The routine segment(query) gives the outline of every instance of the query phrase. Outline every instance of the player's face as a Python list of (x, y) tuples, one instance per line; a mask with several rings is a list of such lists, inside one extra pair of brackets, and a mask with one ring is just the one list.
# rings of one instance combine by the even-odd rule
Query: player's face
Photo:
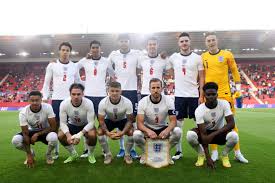
[(151, 95), (155, 98), (156, 98), (160, 97), (162, 90), (162, 86), (160, 82), (152, 82), (150, 85), (150, 89), (149, 87)]
[(187, 51), (191, 48), (190, 47), (191, 42), (189, 37), (185, 36), (181, 37), (180, 37), (178, 41), (178, 45), (181, 50), (183, 51)]
[(31, 109), (35, 111), (37, 111), (41, 108), (41, 104), (42, 100), (40, 96), (36, 95), (32, 95), (31, 97), (30, 95), (29, 102), (31, 106)]
[(121, 93), (121, 89), (120, 88), (110, 87), (108, 90), (109, 95), (112, 101), (118, 101), (120, 99)]
[(84, 94), (82, 90), (77, 88), (74, 88), (72, 89), (70, 94), (72, 103), (74, 106), (78, 106), (80, 105), (82, 101), (82, 96), (83, 98)]
[(119, 43), (118, 41), (120, 49), (123, 50), (128, 50), (129, 49), (130, 41), (126, 39), (122, 40), (119, 40)]
[(206, 45), (209, 51), (216, 51), (218, 48), (218, 43), (216, 35), (210, 35), (206, 37), (205, 42)]
[(156, 40), (149, 40), (148, 39), (147, 48), (148, 53), (152, 54), (156, 54), (157, 53), (158, 45), (158, 44)]
[(99, 44), (92, 44), (90, 48), (90, 53), (94, 56), (96, 57), (100, 55), (101, 51), (101, 48)]
[(71, 52), (70, 47), (64, 45), (62, 46), (61, 47), (59, 51), (60, 57), (64, 59), (68, 59), (70, 55)]
[(218, 94), (217, 96), (217, 90), (215, 89), (207, 89), (204, 94), (206, 99), (207, 104), (208, 103), (212, 103), (216, 101), (217, 99)]

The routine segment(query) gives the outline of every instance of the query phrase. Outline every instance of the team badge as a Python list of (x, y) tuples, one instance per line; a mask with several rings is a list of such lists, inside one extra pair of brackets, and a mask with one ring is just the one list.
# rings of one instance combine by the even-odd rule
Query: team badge
[(187, 63), (187, 59), (182, 59), (182, 65), (185, 65)]
[(214, 112), (212, 112), (211, 115), (211, 117), (215, 118), (216, 117), (216, 113)]
[(164, 144), (160, 143), (154, 143), (153, 145), (154, 149), (153, 147), (154, 152), (158, 153), (161, 152), (162, 148), (162, 145)]
[(224, 57), (223, 56), (219, 56), (218, 58), (219, 62), (223, 62), (224, 61)]

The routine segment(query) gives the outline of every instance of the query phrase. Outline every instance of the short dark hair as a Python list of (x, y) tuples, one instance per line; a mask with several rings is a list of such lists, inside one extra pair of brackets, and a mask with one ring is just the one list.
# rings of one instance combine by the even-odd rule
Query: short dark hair
[(85, 88), (82, 84), (78, 83), (74, 83), (70, 86), (69, 90), (71, 94), (72, 89), (79, 89), (83, 91), (85, 90)]
[(42, 93), (39, 91), (35, 90), (33, 92), (32, 90), (29, 94), (29, 97), (33, 96), (37, 96), (42, 97)]
[(93, 44), (98, 44), (101, 48), (101, 43), (99, 41), (95, 40), (94, 40), (90, 42), (90, 48), (91, 48)]
[(158, 42), (158, 39), (155, 37), (149, 37), (147, 40), (147, 45), (149, 41), (154, 41)]
[(218, 91), (218, 85), (214, 82), (210, 82), (206, 83), (203, 87), (203, 89), (204, 93), (207, 89), (214, 89)]
[(67, 42), (63, 42), (59, 45), (59, 49), (60, 51), (62, 46), (66, 46), (70, 48), (70, 53), (72, 51), (72, 47), (71, 43)]
[(119, 82), (115, 81), (109, 83), (109, 89), (110, 87), (117, 88), (121, 88), (121, 84)]
[(161, 84), (161, 88), (162, 86), (162, 81), (158, 78), (152, 78), (149, 83), (149, 88), (151, 85), (151, 83), (156, 82), (160, 82)]
[(204, 35), (205, 39), (206, 38), (211, 35), (217, 36), (216, 32), (206, 32)]
[(179, 38), (184, 37), (188, 37), (190, 40), (190, 35), (188, 33), (184, 32), (183, 32), (177, 37)]
[(130, 38), (128, 34), (119, 34), (118, 39), (119, 40), (130, 40)]

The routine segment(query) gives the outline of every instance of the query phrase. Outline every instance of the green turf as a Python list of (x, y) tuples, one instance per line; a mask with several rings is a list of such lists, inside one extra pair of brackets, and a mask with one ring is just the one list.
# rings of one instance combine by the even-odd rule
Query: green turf
[[(275, 174), (275, 139), (273, 135), (275, 135), (275, 109), (243, 109), (237, 111), (237, 122), (240, 130), (241, 148), (243, 153), (249, 160), (249, 164), (241, 164), (233, 160), (233, 153), (230, 154), (231, 160), (232, 168), (228, 169), (223, 168), (220, 161), (216, 163), (217, 167), (214, 171), (210, 170), (205, 167), (199, 168), (195, 167), (196, 154), (187, 144), (185, 138), (186, 130), (194, 126), (193, 121), (186, 121), (184, 133), (184, 158), (176, 162), (175, 165), (160, 169), (155, 169), (141, 165), (137, 162), (131, 165), (125, 165), (122, 159), (115, 158), (111, 165), (104, 165), (99, 144), (97, 144), (96, 153), (97, 164), (90, 165), (86, 159), (81, 159), (71, 164), (63, 164), (63, 162), (68, 155), (64, 148), (60, 146), (61, 155), (59, 161), (58, 159), (52, 167), (45, 164), (45, 155), (46, 146), (38, 142), (34, 147), (36, 154), (36, 163), (34, 169), (27, 169), (23, 164), (25, 157), (24, 153), (15, 149), (11, 144), (11, 139), (14, 134), (19, 131), (18, 116), (18, 112), (0, 112), (0, 172), (0, 183), (23, 183), (36, 182), (40, 183), (59, 182), (73, 183), (78, 182), (92, 182), (96, 183), (101, 182), (107, 183), (116, 182), (127, 182), (131, 183), (136, 182), (160, 183), (185, 182), (203, 183), (209, 182), (213, 183), (250, 182), (275, 182), (274, 172)], [(109, 141), (111, 145), (111, 150), (115, 156), (118, 151), (118, 142)], [(78, 152), (81, 153), (83, 146), (82, 142), (78, 148)]]

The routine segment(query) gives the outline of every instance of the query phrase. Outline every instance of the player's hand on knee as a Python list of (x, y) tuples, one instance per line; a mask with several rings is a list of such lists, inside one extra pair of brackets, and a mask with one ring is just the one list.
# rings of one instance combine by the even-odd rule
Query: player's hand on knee
[(156, 139), (158, 137), (156, 133), (154, 131), (150, 130), (148, 130), (147, 133), (148, 137), (152, 139)]
[(69, 135), (66, 135), (67, 139), (67, 143), (70, 145), (73, 144), (74, 141), (73, 140), (71, 134), (67, 134)]
[(169, 133), (167, 130), (167, 129), (164, 130), (157, 136), (161, 139), (166, 139), (168, 137)]
[(118, 138), (117, 132), (109, 132), (109, 137), (114, 140), (117, 140), (121, 138), (119, 136)]
[(80, 140), (79, 138), (74, 138), (73, 141), (74, 146), (75, 145), (79, 144)]

